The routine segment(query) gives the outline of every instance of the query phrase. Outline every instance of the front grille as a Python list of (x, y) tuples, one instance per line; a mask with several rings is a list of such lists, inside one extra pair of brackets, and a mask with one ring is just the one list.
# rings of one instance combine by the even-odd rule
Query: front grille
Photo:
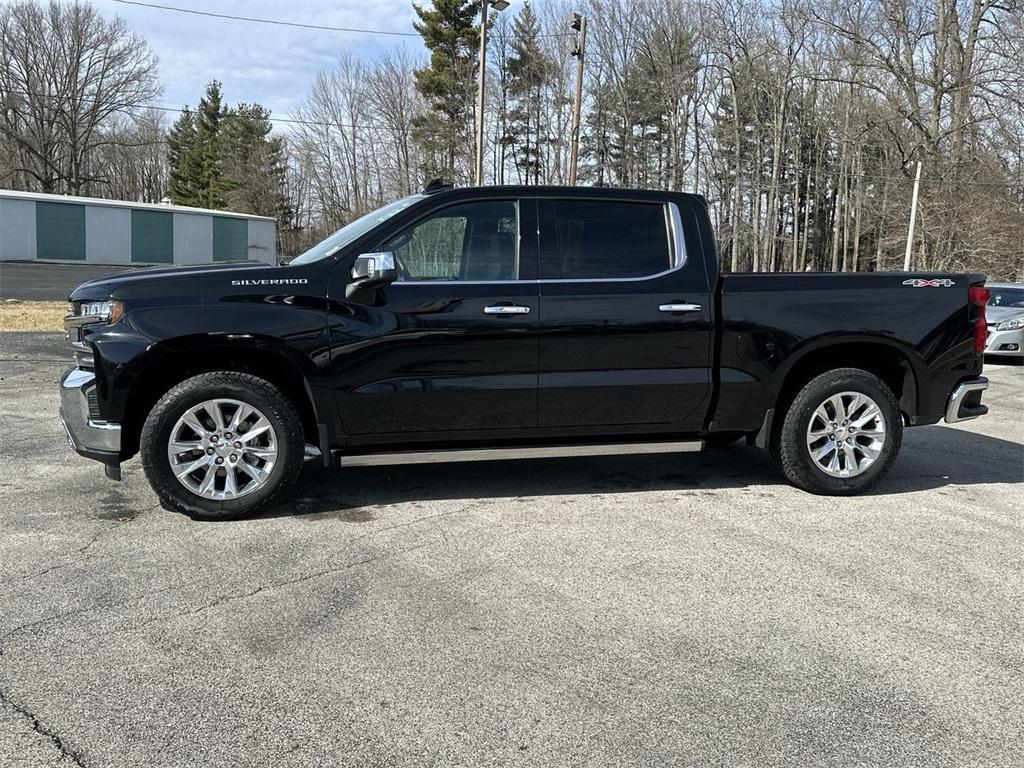
[(97, 322), (94, 317), (85, 317), (77, 315), (77, 306), (71, 311), (74, 313), (66, 315), (64, 319), (65, 337), (72, 350), (76, 364), (80, 367), (93, 368), (94, 362), (92, 350), (82, 339), (82, 330), (86, 325)]

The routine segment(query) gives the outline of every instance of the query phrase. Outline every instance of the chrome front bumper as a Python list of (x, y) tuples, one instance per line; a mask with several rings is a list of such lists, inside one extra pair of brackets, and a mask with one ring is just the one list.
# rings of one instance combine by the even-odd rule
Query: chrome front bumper
[(90, 415), (89, 396), (96, 386), (94, 372), (79, 368), (72, 368), (62, 378), (60, 388), (61, 397), (60, 418), (66, 432), (70, 446), (79, 454), (102, 462), (108, 465), (118, 465), (120, 461), (121, 437), (121, 428), (119, 424), (99, 420)]
[(988, 379), (984, 377), (977, 378), (964, 381), (957, 385), (951, 394), (948, 402), (945, 417), (946, 423), (954, 423), (968, 420), (979, 417), (988, 413), (988, 407), (981, 404), (982, 392), (988, 388)]

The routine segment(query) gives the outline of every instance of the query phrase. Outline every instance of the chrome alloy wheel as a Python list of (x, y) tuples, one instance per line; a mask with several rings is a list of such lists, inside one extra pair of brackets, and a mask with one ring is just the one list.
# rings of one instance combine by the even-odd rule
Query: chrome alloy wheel
[(219, 398), (205, 401), (189, 408), (177, 421), (171, 431), (167, 451), (172, 472), (187, 489), (199, 496), (213, 500), (229, 500), (247, 495), (262, 487), (269, 477), (278, 457), (277, 436), (270, 421), (257, 409), (239, 400)]
[(845, 478), (861, 475), (878, 459), (885, 444), (886, 436), (886, 424), (880, 408), (874, 400), (862, 393), (846, 391), (831, 396), (817, 407), (810, 420), (806, 434), (807, 447), (811, 457), (819, 469), (831, 476)]

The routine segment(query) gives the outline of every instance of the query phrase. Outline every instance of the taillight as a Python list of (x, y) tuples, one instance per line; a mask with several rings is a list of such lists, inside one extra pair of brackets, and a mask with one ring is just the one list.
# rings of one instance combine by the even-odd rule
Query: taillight
[(985, 350), (987, 335), (986, 308), (990, 296), (989, 290), (982, 284), (970, 285), (968, 296), (969, 302), (976, 310), (974, 325), (974, 352), (979, 355)]

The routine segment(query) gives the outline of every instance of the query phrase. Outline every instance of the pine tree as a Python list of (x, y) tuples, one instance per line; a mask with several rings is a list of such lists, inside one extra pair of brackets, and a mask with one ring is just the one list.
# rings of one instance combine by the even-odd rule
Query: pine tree
[(228, 206), (236, 211), (276, 217), (283, 222), (291, 216), (284, 191), (285, 169), (284, 145), (282, 139), (271, 136), (272, 127), (269, 110), (258, 104), (243, 103), (226, 113), (222, 122), (220, 142), (223, 173), (222, 182)]
[(195, 123), (195, 115), (189, 107), (185, 106), (180, 116), (173, 124), (167, 137), (169, 173), (169, 193), (172, 203), (179, 205), (197, 205), (197, 198), (195, 180), (189, 171), (189, 162), (195, 147), (196, 128)]
[(200, 99), (196, 112), (196, 133), (194, 149), (190, 156), (189, 171), (196, 177), (197, 203), (200, 207), (216, 209), (225, 207), (223, 175), (223, 163), (220, 132), (223, 114), (221, 83), (215, 80), (209, 83), (204, 96)]
[(471, 111), (476, 48), (479, 43), (479, 27), (475, 22), (479, 5), (473, 0), (434, 0), (433, 8), (413, 7), (420, 21), (413, 25), (431, 53), (429, 65), (414, 72), (417, 90), (429, 101), (432, 111), (413, 119), (414, 137), (424, 150), (426, 157), (425, 176), (456, 180), (456, 160), (467, 140), (467, 128)]
[(208, 208), (228, 208), (241, 212), (273, 216), (285, 223), (291, 215), (284, 190), (285, 170), (285, 150), (282, 139), (273, 137), (269, 111), (261, 105), (243, 103), (232, 109), (224, 108), (220, 83), (212, 80), (195, 110), (186, 107), (172, 128), (168, 137), (171, 199), (176, 204)]
[(542, 159), (540, 149), (542, 109), (542, 91), (552, 66), (539, 47), (540, 24), (529, 3), (525, 2), (523, 8), (515, 18), (512, 25), (513, 36), (512, 51), (508, 64), (510, 79), (509, 93), (513, 105), (510, 114), (509, 132), (513, 143), (515, 163), (523, 180), (528, 183), (540, 184), (542, 172)]
[(170, 166), (170, 195), (173, 203), (206, 208), (223, 208), (225, 204), (223, 176), (223, 163), (220, 132), (223, 113), (221, 87), (219, 81), (211, 81), (194, 112), (186, 105), (180, 117), (175, 121), (168, 138), (168, 162)]

